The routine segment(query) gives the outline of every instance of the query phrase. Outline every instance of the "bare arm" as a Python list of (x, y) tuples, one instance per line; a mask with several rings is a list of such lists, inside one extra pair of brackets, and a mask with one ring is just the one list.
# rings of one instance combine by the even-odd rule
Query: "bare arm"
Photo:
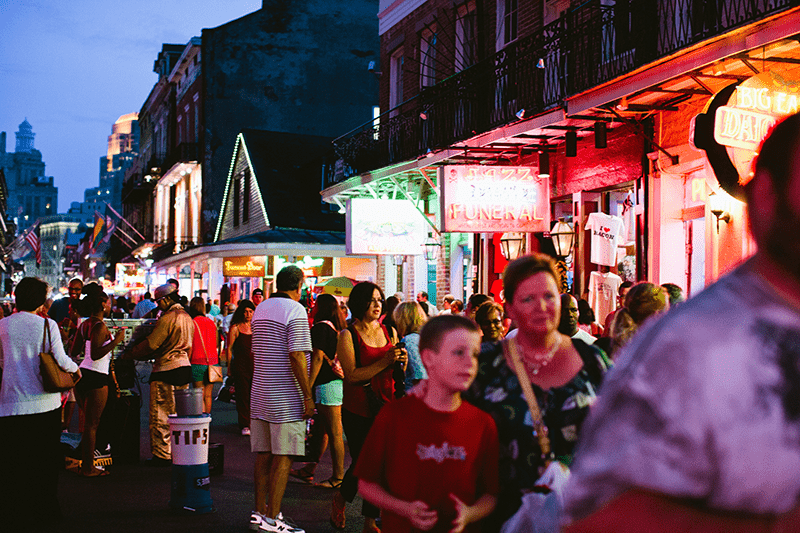
[(230, 327), (228, 334), (228, 340), (226, 350), (227, 358), (227, 362), (231, 362), (233, 355), (233, 345), (239, 333), (238, 324)]
[(92, 327), (91, 338), (91, 358), (96, 361), (102, 358), (113, 350), (124, 338), (124, 330), (119, 330), (113, 340), (108, 344), (104, 346), (103, 344), (109, 335), (108, 327), (103, 323), (101, 322)]
[(405, 517), (410, 521), (415, 528), (427, 531), (433, 528), (438, 519), (437, 511), (431, 509), (423, 502), (419, 501), (411, 502), (399, 499), (393, 496), (389, 493), (379, 484), (360, 479), (358, 486), (358, 490), (364, 499), (380, 508), (400, 516)]
[(303, 397), (304, 405), (304, 418), (310, 418), (313, 416), (315, 404), (314, 404), (307, 367), (306, 352), (302, 351), (294, 351), (289, 353), (289, 357), (292, 371), (300, 386)]
[(311, 357), (311, 365), (310, 369), (309, 382), (312, 387), (321, 369), (323, 363), (324, 355), (323, 351), (316, 348), (312, 350)]
[(337, 346), (337, 354), (345, 375), (345, 382), (351, 385), (364, 383), (394, 363), (400, 351), (389, 350), (386, 356), (375, 362), (367, 366), (361, 367), (356, 367), (355, 355), (352, 336), (349, 330), (345, 329), (339, 334)]
[(705, 533), (711, 531), (725, 531), (731, 533), (771, 533), (800, 531), (800, 507), (778, 517), (774, 516), (717, 512), (700, 509), (686, 502), (655, 493), (638, 490), (632, 490), (621, 495), (602, 508), (586, 518), (570, 525), (564, 529), (564, 533), (615, 533), (638, 532), (642, 530), (642, 524), (647, 524), (647, 530), (653, 533), (682, 531), (688, 533)]

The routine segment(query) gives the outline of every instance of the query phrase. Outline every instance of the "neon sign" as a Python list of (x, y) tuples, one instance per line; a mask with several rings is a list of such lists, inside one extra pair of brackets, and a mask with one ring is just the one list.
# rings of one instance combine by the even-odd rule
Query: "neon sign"
[(439, 180), (441, 188), (441, 207), (443, 232), (528, 232), (547, 231), (550, 218), (550, 201), (549, 178), (539, 178), (530, 167), (460, 166), (440, 167)]

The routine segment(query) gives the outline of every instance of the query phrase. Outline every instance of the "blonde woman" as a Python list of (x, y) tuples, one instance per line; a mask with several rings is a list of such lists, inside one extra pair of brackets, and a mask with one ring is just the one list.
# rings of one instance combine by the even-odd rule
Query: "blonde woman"
[(611, 351), (614, 356), (618, 354), (620, 349), (626, 344), (642, 324), (650, 317), (664, 312), (669, 309), (669, 300), (666, 291), (660, 286), (647, 282), (639, 282), (631, 287), (625, 297), (624, 306), (618, 310), (614, 317), (611, 327), (611, 334), (612, 342)]
[(405, 390), (408, 390), (421, 380), (428, 377), (419, 353), (419, 330), (428, 318), (419, 303), (415, 301), (409, 301), (398, 304), (393, 313), (393, 317), (397, 327), (399, 336), (404, 343), (408, 354), (408, 363), (405, 374)]

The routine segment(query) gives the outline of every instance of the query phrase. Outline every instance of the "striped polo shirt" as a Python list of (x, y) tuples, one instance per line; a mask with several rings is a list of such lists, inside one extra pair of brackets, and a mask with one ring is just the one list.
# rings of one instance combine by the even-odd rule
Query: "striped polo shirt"
[(254, 360), (254, 370), (251, 393), (250, 417), (273, 423), (285, 423), (303, 420), (304, 408), (302, 392), (291, 368), (289, 353), (293, 351), (303, 351), (306, 355), (306, 367), (310, 367), (310, 353), (312, 349), (308, 317), (304, 307), (283, 293), (278, 293), (259, 304), (253, 315), (252, 324), (252, 349)]

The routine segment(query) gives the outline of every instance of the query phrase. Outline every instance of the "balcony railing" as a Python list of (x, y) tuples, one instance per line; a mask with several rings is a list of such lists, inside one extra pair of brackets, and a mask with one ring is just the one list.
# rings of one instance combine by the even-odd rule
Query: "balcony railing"
[(197, 143), (187, 143), (189, 142), (180, 144), (168, 153), (165, 161), (163, 171), (165, 172), (177, 163), (184, 162), (194, 162), (198, 161), (199, 154), (198, 145)]
[(159, 262), (171, 256), (192, 248), (196, 246), (196, 243), (192, 241), (168, 241), (155, 247), (152, 252), (152, 258), (154, 262)]
[(694, 44), (793, 7), (797, 0), (618, 0), (614, 6), (602, 6), (599, 0), (590, 0), (577, 9), (568, 12), (538, 33), (516, 41), (494, 55), (422, 91), (418, 95), (333, 142), (340, 161), (326, 170), (324, 187), (328, 187), (351, 176), (422, 156), (430, 150), (443, 148), (517, 119), (516, 114), (524, 109), (524, 116), (531, 116), (563, 104), (564, 100)]

